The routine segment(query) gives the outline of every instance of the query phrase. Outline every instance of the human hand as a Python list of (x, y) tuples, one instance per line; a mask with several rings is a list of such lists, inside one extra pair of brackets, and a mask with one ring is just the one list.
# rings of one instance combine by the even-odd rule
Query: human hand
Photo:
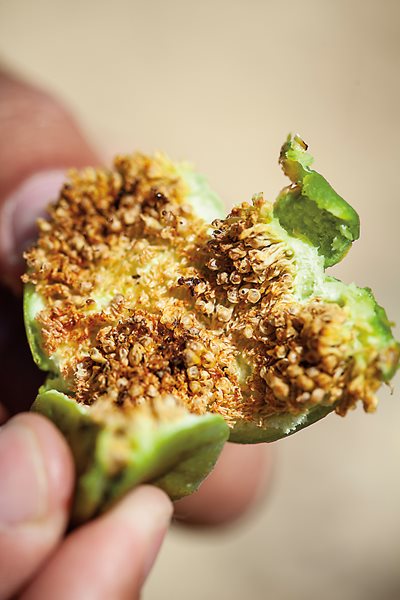
[(11, 419), (0, 433), (0, 468), (2, 492), (0, 499), (0, 598), (9, 598), (22, 588), (21, 599), (102, 599), (137, 598), (144, 580), (155, 558), (164, 536), (172, 513), (172, 505), (164, 493), (154, 487), (142, 486), (126, 496), (115, 508), (102, 517), (71, 533), (63, 540), (68, 518), (68, 506), (73, 491), (74, 479), (73, 465), (67, 445), (55, 428), (43, 417), (33, 414), (22, 414)]
[[(111, 598), (138, 597), (144, 579), (157, 553), (171, 516), (171, 504), (161, 490), (144, 485), (131, 493), (106, 515), (65, 536), (69, 503), (73, 490), (74, 476), (71, 456), (63, 438), (49, 421), (35, 414), (22, 414), (10, 420), (0, 432), (0, 480), (2, 489), (0, 501), (0, 598), (7, 598), (23, 587), (22, 598)], [(99, 159), (85, 140), (73, 119), (59, 103), (44, 93), (0, 72), (0, 221), (0, 278), (14, 293), (1, 289), (0, 308), (3, 321), (0, 325), (0, 345), (4, 410), (3, 418), (28, 408), (35, 396), (40, 377), (32, 362), (26, 342), (21, 316), (19, 276), (23, 268), (22, 251), (35, 234), (35, 220), (51, 198), (55, 198), (67, 168), (99, 163)], [(258, 495), (269, 474), (269, 458), (263, 447), (227, 445), (214, 471), (196, 494), (177, 503), (174, 514), (185, 523), (216, 524), (227, 522), (242, 514)]]

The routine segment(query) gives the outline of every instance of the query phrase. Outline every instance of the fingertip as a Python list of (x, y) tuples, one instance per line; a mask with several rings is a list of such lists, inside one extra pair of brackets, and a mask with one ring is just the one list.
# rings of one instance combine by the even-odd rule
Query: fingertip
[(39, 576), (25, 592), (24, 598), (31, 600), (41, 599), (45, 597), (67, 600), (71, 598), (95, 598), (99, 600), (114, 598), (139, 598), (141, 588), (158, 554), (172, 514), (172, 503), (163, 492), (151, 486), (140, 486), (128, 494), (112, 508), (100, 517), (82, 526), (70, 534)]
[(115, 521), (122, 518), (125, 527), (131, 528), (132, 537), (140, 541), (143, 557), (141, 571), (139, 578), (143, 584), (153, 566), (161, 547), (173, 514), (174, 507), (168, 496), (160, 489), (150, 485), (142, 485), (126, 495), (112, 511), (110, 518)]
[(159, 488), (152, 485), (141, 485), (128, 493), (113, 509), (114, 513), (123, 515), (125, 517), (131, 516), (136, 520), (136, 514), (137, 510), (143, 510), (148, 514), (152, 515), (151, 520), (154, 524), (155, 515), (159, 519), (161, 524), (168, 524), (173, 512), (173, 504), (165, 492)]
[(28, 249), (38, 235), (37, 218), (46, 216), (47, 206), (57, 198), (64, 182), (66, 177), (65, 170), (59, 169), (57, 170), (46, 170), (35, 173), (22, 182), (6, 197), (0, 203), (0, 275), (3, 281), (13, 290), (16, 295), (20, 295), (22, 288), (22, 283), (20, 278), (24, 270), (25, 262), (23, 258), (23, 252)]
[(65, 530), (68, 519), (69, 503), (73, 488), (73, 469), (72, 460), (65, 442), (61, 435), (51, 423), (39, 415), (31, 414), (22, 414), (9, 420), (0, 430), (0, 480), (1, 484), (0, 505), (0, 598), (9, 597), (16, 593), (39, 568), (58, 544)]
[(265, 497), (271, 482), (273, 459), (273, 452), (270, 446), (264, 444), (250, 445), (227, 444), (224, 449), (213, 471), (194, 494), (175, 503), (175, 517), (180, 524), (202, 526), (222, 526), (230, 524), (241, 518), (257, 505), (260, 500)]

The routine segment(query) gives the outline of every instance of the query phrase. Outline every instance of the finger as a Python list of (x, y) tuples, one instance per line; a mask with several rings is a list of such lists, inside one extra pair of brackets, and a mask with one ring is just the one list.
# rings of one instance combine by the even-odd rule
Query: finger
[(224, 449), (213, 471), (196, 493), (175, 503), (175, 515), (178, 521), (183, 524), (208, 525), (222, 525), (236, 520), (252, 507), (266, 493), (271, 481), (273, 457), (271, 448), (265, 445), (249, 445), (227, 444)]
[(0, 599), (7, 598), (16, 593), (32, 576), (58, 544), (66, 526), (69, 502), (73, 487), (73, 469), (72, 460), (65, 442), (56, 429), (42, 416), (31, 414), (24, 414), (10, 420), (0, 431), (0, 478), (1, 484), (0, 507)]
[(48, 94), (4, 72), (0, 72), (0, 163), (2, 167), (0, 171), (0, 279), (16, 290), (19, 286), (19, 276), (23, 267), (22, 252), (27, 241), (33, 236), (35, 220), (50, 201), (55, 198), (64, 178), (64, 171), (71, 166), (80, 167), (98, 163), (98, 159), (79, 129), (75, 121), (59, 101)]
[(57, 598), (57, 600), (68, 600), (72, 598), (89, 600), (130, 599), (138, 598), (142, 584), (157, 555), (168, 526), (172, 512), (172, 505), (164, 493), (152, 486), (142, 486), (129, 494), (113, 509), (104, 516), (72, 533), (65, 541), (40, 574), (22, 596), (22, 600), (43, 600), (43, 598)]

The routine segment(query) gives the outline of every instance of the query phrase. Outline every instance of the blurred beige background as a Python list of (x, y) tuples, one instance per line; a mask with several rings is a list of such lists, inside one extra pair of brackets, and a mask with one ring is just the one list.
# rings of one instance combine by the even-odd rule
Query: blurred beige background
[[(309, 143), (319, 168), (361, 215), (362, 237), (335, 274), (373, 288), (393, 319), (400, 322), (399, 250), (400, 194), (398, 188), (400, 123), (400, 3), (396, 0), (310, 0), (281, 2), (270, 0), (171, 1), (0, 0), (0, 59), (60, 95), (76, 113), (89, 134), (110, 157), (114, 151), (162, 149), (175, 158), (188, 158), (197, 164), (228, 203), (243, 201), (262, 189), (272, 199), (284, 182), (276, 161), (280, 145), (289, 130), (298, 130)], [(292, 600), (395, 600), (400, 598), (400, 380), (393, 395), (384, 389), (376, 416), (363, 415), (361, 408), (344, 420), (335, 416), (275, 446), (277, 461), (274, 488), (268, 500), (246, 520), (228, 531), (205, 533), (172, 530), (146, 588), (144, 599)]]

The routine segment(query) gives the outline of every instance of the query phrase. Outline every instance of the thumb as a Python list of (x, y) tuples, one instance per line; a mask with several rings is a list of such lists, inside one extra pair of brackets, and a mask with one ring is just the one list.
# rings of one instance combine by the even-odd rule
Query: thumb
[(65, 442), (56, 429), (45, 418), (32, 414), (21, 414), (8, 422), (0, 431), (0, 480), (1, 484), (0, 507), (0, 599), (7, 598), (16, 593), (34, 574), (57, 545), (63, 534), (67, 522), (68, 506), (73, 486), (73, 463)]
[(64, 177), (65, 170), (73, 166), (78, 168), (98, 163), (98, 158), (90, 147), (73, 118), (58, 100), (29, 84), (22, 82), (8, 74), (0, 71), (0, 163), (2, 167), (0, 174), (0, 280), (15, 290), (20, 290), (19, 277), (23, 269), (22, 252), (35, 235), (35, 222), (50, 201), (56, 198)]
[(138, 599), (144, 582), (157, 556), (171, 518), (172, 504), (163, 491), (149, 485), (137, 487), (129, 493), (115, 506), (102, 516), (72, 532), (50, 559), (45, 568), (25, 591), (20, 600), (42, 600), (46, 598), (61, 600), (80, 599), (90, 600), (131, 599)]

